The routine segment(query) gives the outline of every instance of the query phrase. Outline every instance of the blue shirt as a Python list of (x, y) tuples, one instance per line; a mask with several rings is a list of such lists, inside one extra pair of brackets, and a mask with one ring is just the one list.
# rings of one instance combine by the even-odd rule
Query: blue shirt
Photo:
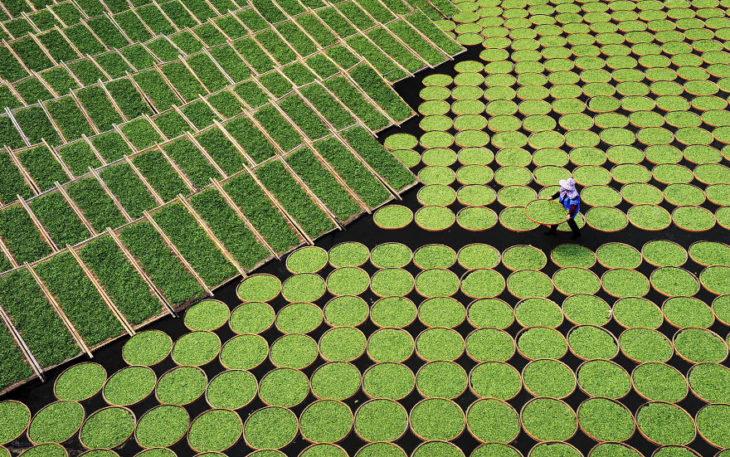
[[(571, 198), (566, 195), (565, 197), (561, 197), (559, 201), (562, 203), (566, 210), (569, 210), (570, 218), (574, 218), (576, 214), (580, 211), (580, 199), (578, 194), (575, 198)], [(570, 213), (571, 206), (575, 206), (575, 212)]]

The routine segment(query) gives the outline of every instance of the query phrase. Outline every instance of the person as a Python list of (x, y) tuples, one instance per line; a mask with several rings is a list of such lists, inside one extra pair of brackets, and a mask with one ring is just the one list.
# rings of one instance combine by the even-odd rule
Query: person
[[(548, 199), (552, 200), (559, 196), (559, 202), (563, 204), (568, 213), (566, 220), (572, 231), (572, 235), (571, 239), (576, 239), (581, 235), (580, 231), (575, 221), (575, 217), (580, 210), (580, 197), (576, 187), (576, 183), (573, 177), (559, 181), (560, 189)], [(558, 225), (552, 225), (545, 234), (552, 235), (556, 232)]]

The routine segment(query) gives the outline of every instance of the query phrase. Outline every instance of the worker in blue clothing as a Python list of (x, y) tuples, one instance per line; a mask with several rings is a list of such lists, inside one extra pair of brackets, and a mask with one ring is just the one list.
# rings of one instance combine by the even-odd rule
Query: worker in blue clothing
[[(575, 239), (581, 235), (578, 227), (575, 221), (575, 217), (580, 210), (580, 197), (576, 187), (576, 183), (573, 177), (559, 181), (560, 189), (548, 199), (554, 199), (559, 196), (559, 202), (563, 204), (568, 213), (566, 220), (572, 231), (572, 235), (571, 239)], [(553, 224), (546, 233), (548, 235), (554, 235), (558, 226)]]

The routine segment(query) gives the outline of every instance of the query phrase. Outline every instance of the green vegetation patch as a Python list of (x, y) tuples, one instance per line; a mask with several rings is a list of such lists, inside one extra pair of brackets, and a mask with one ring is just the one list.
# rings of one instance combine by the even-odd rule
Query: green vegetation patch
[(302, 436), (307, 440), (314, 443), (333, 443), (341, 440), (348, 434), (352, 427), (353, 421), (353, 415), (348, 406), (340, 402), (329, 400), (324, 400), (311, 403), (301, 414), (300, 425)]
[(147, 367), (140, 367), (134, 366), (121, 369), (112, 375), (104, 386), (103, 393), (106, 402), (115, 406), (126, 406), (136, 404), (148, 396), (154, 390), (157, 379), (153, 370)]
[(513, 271), (527, 269), (540, 270), (547, 264), (547, 256), (540, 250), (532, 246), (526, 245), (517, 245), (506, 249), (502, 254), (502, 263), (509, 269)]
[(415, 213), (415, 220), (418, 225), (425, 230), (434, 231), (442, 231), (447, 229), (453, 225), (455, 221), (455, 214), (448, 208), (440, 206), (424, 206)]
[(279, 311), (276, 320), (276, 328), (284, 334), (297, 333), (305, 334), (313, 331), (320, 326), (323, 320), (323, 312), (319, 307), (310, 303), (293, 303), (286, 306)]
[(328, 258), (327, 251), (319, 247), (313, 246), (308, 246), (299, 249), (293, 252), (287, 257), (286, 266), (289, 271), (294, 274), (305, 273), (315, 273), (321, 270), (326, 265)]
[(582, 268), (570, 267), (560, 269), (553, 274), (552, 280), (557, 290), (563, 294), (568, 296), (576, 294), (586, 294), (593, 295), (600, 289), (601, 283), (598, 277), (590, 270)]
[(286, 368), (302, 369), (312, 364), (317, 357), (318, 353), (317, 343), (311, 338), (305, 335), (292, 334), (283, 336), (276, 340), (271, 346), (270, 357), (271, 362), (277, 367)]
[(306, 375), (300, 371), (287, 368), (281, 368), (269, 371), (260, 381), (259, 391), (259, 395), (262, 401), (268, 406), (278, 406), (286, 408), (290, 408), (302, 403), (309, 393), (309, 381)]
[(269, 349), (268, 345), (265, 339), (258, 335), (247, 334), (243, 334), (228, 340), (221, 350), (220, 361), (223, 366), (228, 369), (234, 369), (247, 370), (255, 368), (259, 365), (266, 359)]
[(552, 261), (561, 268), (571, 267), (590, 268), (595, 264), (596, 260), (595, 254), (589, 249), (581, 245), (569, 243), (564, 243), (553, 249), (550, 256)]
[(172, 351), (172, 357), (174, 361), (180, 365), (195, 366), (202, 366), (212, 361), (219, 353), (221, 349), (221, 342), (219, 338), (216, 334), (208, 332), (192, 332), (184, 335), (177, 340)]
[(356, 296), (361, 294), (368, 289), (370, 282), (369, 274), (360, 268), (354, 267), (344, 267), (342, 268), (337, 268), (328, 275), (327, 280), (327, 288), (331, 294), (336, 296), (345, 295), (351, 295)]
[(3, 444), (13, 441), (23, 433), (29, 425), (31, 418), (30, 410), (22, 402), (11, 400), (0, 403), (0, 442)]
[(467, 375), (463, 368), (454, 362), (440, 361), (427, 363), (420, 368), (416, 377), (416, 384), (419, 391), (425, 398), (432, 398), (436, 397), (441, 398), (452, 399), (457, 397), (465, 391), (467, 386)]
[(81, 401), (85, 400), (97, 394), (102, 388), (106, 382), (107, 376), (106, 370), (99, 364), (91, 362), (86, 362), (75, 365), (64, 371), (56, 380), (54, 386), (54, 393), (59, 400)]
[(377, 246), (373, 249), (370, 256), (370, 260), (373, 265), (379, 268), (400, 268), (404, 267), (411, 262), (413, 255), (410, 249), (406, 245), (399, 243), (385, 243)]
[(686, 270), (678, 267), (661, 267), (653, 271), (650, 278), (651, 284), (657, 291), (664, 295), (672, 297), (681, 296), (694, 296), (699, 290), (699, 283), (696, 277)]
[(284, 283), (282, 289), (282, 294), (284, 298), (291, 302), (314, 302), (324, 295), (326, 288), (324, 280), (318, 275), (305, 273), (291, 276)]
[(594, 295), (580, 294), (575, 294), (563, 300), (562, 309), (566, 319), (578, 325), (592, 325), (603, 326), (611, 319), (611, 309), (606, 301), (601, 298)]
[(366, 348), (366, 337), (360, 330), (350, 327), (339, 327), (328, 330), (321, 338), (319, 344), (319, 350), (321, 355), (325, 360), (332, 361), (348, 362), (359, 358), (364, 352)]
[(671, 358), (674, 352), (670, 341), (662, 334), (654, 330), (643, 328), (632, 328), (625, 331), (620, 335), (619, 340), (621, 350), (625, 355), (631, 359), (641, 363), (646, 362), (666, 362)]
[(518, 270), (508, 276), (507, 281), (507, 288), (512, 295), (519, 298), (538, 297), (542, 298), (547, 297), (553, 292), (553, 283), (547, 275), (540, 271), (534, 270)]
[(695, 426), (691, 416), (684, 410), (678, 406), (669, 403), (653, 402), (641, 406), (636, 414), (636, 421), (639, 428), (644, 435), (652, 442), (662, 445), (686, 445), (695, 439)]
[[(424, 442), (417, 447), (412, 453), (412, 457), (462, 457), (464, 456), (463, 452), (454, 444), (442, 441), (430, 441), (428, 442)], [(474, 35), (465, 35), (464, 36), (470, 36), (481, 41), (481, 37)]]
[(415, 251), (413, 259), (414, 263), (421, 269), (447, 269), (454, 265), (456, 261), (457, 255), (453, 249), (447, 246), (439, 244), (431, 244), (420, 247)]
[(704, 328), (708, 328), (715, 322), (715, 316), (711, 308), (701, 300), (693, 297), (672, 297), (665, 301), (662, 307), (664, 316), (669, 323), (679, 328), (693, 327)]
[(634, 419), (632, 413), (624, 406), (617, 401), (603, 398), (593, 398), (585, 401), (578, 407), (578, 417), (581, 428), (586, 434), (597, 441), (613, 441), (618, 442), (627, 440), (632, 436), (635, 430)]
[(730, 368), (718, 364), (710, 363), (703, 363), (693, 366), (690, 370), (688, 376), (689, 384), (696, 396), (707, 402), (714, 403), (730, 403)]
[(661, 310), (651, 301), (641, 298), (634, 298), (630, 297), (618, 300), (614, 303), (613, 312), (614, 319), (622, 326), (627, 328), (646, 327), (644, 328), (657, 329), (663, 322), (663, 316)]
[(355, 430), (360, 437), (369, 442), (387, 442), (394, 441), (404, 434), (408, 425), (408, 419), (406, 410), (399, 404), (392, 400), (380, 399), (376, 399), (367, 402), (361, 405), (356, 412), (354, 424)]
[(184, 319), (184, 323), (187, 328), (193, 331), (213, 331), (225, 325), (228, 321), (230, 312), (228, 306), (223, 302), (216, 300), (205, 300), (198, 303), (186, 311)]
[(724, 340), (716, 334), (708, 330), (692, 328), (688, 328), (679, 331), (674, 338), (674, 344), (677, 354), (684, 358), (692, 363), (713, 362), (719, 363), (725, 360), (728, 354), (728, 349)]
[(108, 407), (97, 411), (87, 418), (82, 428), (80, 435), (80, 440), (83, 445), (88, 448), (93, 449), (99, 448), (104, 449), (112, 449), (122, 444), (132, 435), (135, 425), (135, 418), (132, 412), (126, 408), (116, 407)]
[(420, 189), (417, 196), (419, 202), (423, 205), (430, 205), (447, 206), (452, 204), (456, 199), (456, 191), (449, 186), (436, 184), (431, 184)]
[[(240, 438), (242, 431), (242, 426), (241, 419), (238, 414), (232, 411), (217, 409), (205, 411), (195, 419), (188, 430), (188, 442), (191, 448), (198, 452), (214, 452), (223, 451), (234, 445)], [(271, 429), (279, 432), (275, 427)]]
[(596, 251), (596, 256), (599, 262), (607, 268), (613, 269), (617, 268), (634, 269), (638, 268), (642, 261), (641, 253), (635, 248), (626, 244), (620, 243), (608, 243), (600, 246)]
[(156, 389), (156, 394), (159, 401), (163, 404), (179, 405), (183, 406), (191, 403), (200, 397), (204, 392), (207, 386), (207, 377), (204, 371), (197, 367), (177, 367), (167, 372), (159, 379)]
[(568, 214), (567, 211), (562, 204), (554, 200), (535, 200), (525, 205), (525, 213), (527, 218), (541, 225), (556, 225), (565, 221)]
[(414, 350), (415, 345), (412, 337), (408, 332), (399, 329), (385, 328), (377, 331), (372, 334), (368, 341), (367, 351), (368, 355), (373, 361), (380, 362), (392, 362), (396, 363), (405, 361), (410, 357)]
[(517, 339), (517, 346), (522, 354), (529, 359), (538, 359), (547, 358), (560, 359), (567, 351), (568, 345), (564, 337), (557, 331), (553, 329), (544, 327), (533, 327), (527, 329), (521, 333)]
[(463, 412), (457, 404), (451, 401), (440, 398), (424, 399), (414, 406), (410, 413), (410, 425), (415, 435), (422, 439), (427, 441), (438, 440), (449, 441), (459, 436), (464, 429), (466, 420)]
[(344, 400), (351, 397), (360, 389), (361, 381), (361, 375), (359, 370), (352, 364), (341, 362), (325, 363), (316, 369), (311, 378), (311, 386), (312, 392), (318, 399), (335, 400)]
[(468, 273), (462, 278), (461, 289), (464, 294), (471, 298), (492, 298), (497, 296), (504, 290), (505, 284), (504, 278), (496, 271), (488, 269), (477, 269)]
[(413, 219), (413, 212), (408, 208), (401, 205), (388, 205), (381, 208), (376, 211), (373, 218), (376, 225), (383, 229), (400, 229), (410, 224)]
[(502, 300), (496, 299), (482, 299), (474, 301), (470, 304), (467, 313), (467, 317), (470, 324), (477, 328), (491, 328), (504, 329), (508, 327), (513, 323), (515, 318), (513, 308)]
[[(574, 447), (567, 443), (561, 443), (550, 442), (546, 443), (540, 443), (531, 449), (530, 453), (530, 457), (580, 457), (583, 455)], [(504, 457), (508, 457), (506, 453)]]
[(130, 365), (151, 366), (158, 364), (170, 354), (173, 346), (171, 338), (163, 332), (154, 330), (137, 333), (125, 343), (122, 352), (122, 356), (125, 362)]
[(605, 232), (616, 232), (622, 230), (627, 226), (628, 222), (625, 214), (617, 208), (609, 207), (593, 207), (585, 215), (586, 223), (591, 227), (597, 230)]
[(673, 242), (666, 240), (655, 240), (646, 243), (642, 249), (642, 255), (646, 261), (653, 265), (661, 267), (678, 267), (683, 265), (687, 260), (687, 251), (679, 245)]
[(521, 418), (524, 429), (530, 435), (540, 441), (566, 441), (575, 434), (578, 425), (575, 413), (566, 403), (555, 399), (545, 398), (536, 398), (527, 403), (523, 408), (521, 412)]
[(61, 446), (57, 444), (44, 444), (32, 447), (27, 449), (19, 455), (25, 457), (63, 457), (67, 456), (66, 450)]
[(692, 244), (689, 249), (689, 255), (698, 264), (706, 266), (717, 265), (722, 265), (726, 266), (730, 265), (730, 246), (717, 242), (703, 241), (699, 241)]
[(257, 274), (245, 278), (239, 285), (236, 291), (238, 298), (245, 302), (267, 302), (277, 297), (281, 291), (282, 286), (280, 281), (276, 276), (265, 274)]
[(495, 248), (486, 244), (476, 243), (467, 245), (461, 248), (458, 253), (458, 261), (460, 265), (467, 269), (490, 269), (495, 267), (499, 264), (501, 256), (499, 251)]
[(600, 327), (592, 326), (580, 326), (572, 328), (568, 336), (568, 341), (571, 349), (576, 356), (585, 360), (600, 359), (611, 359), (617, 355), (618, 351), (618, 346), (611, 333)]
[(36, 413), (32, 421), (28, 430), (28, 437), (31, 442), (36, 443), (63, 443), (74, 435), (80, 428), (84, 420), (84, 408), (78, 403), (74, 401), (57, 401), (49, 404)]
[(340, 296), (334, 298), (327, 302), (324, 309), (324, 317), (327, 323), (332, 326), (359, 326), (367, 319), (370, 310), (367, 303), (361, 297), (351, 296)]
[(358, 457), (407, 457), (406, 453), (398, 446), (391, 443), (378, 442), (365, 445), (355, 454)]
[(500, 362), (509, 360), (515, 354), (515, 342), (509, 334), (501, 330), (487, 328), (476, 330), (469, 334), (466, 340), (466, 346), (467, 354), (473, 359), (479, 362), (496, 361)]
[(628, 373), (619, 365), (613, 362), (604, 360), (592, 360), (584, 363), (579, 368), (577, 377), (579, 386), (588, 394), (595, 397), (603, 397), (615, 399), (624, 397), (632, 389), (631, 380)]
[(256, 395), (258, 389), (256, 378), (249, 372), (237, 370), (228, 370), (219, 374), (212, 379), (207, 387), (206, 394), (206, 400), (211, 407), (216, 408), (235, 410), (242, 408), (251, 402)]
[(515, 315), (518, 322), (522, 327), (542, 326), (554, 328), (558, 327), (563, 322), (563, 315), (559, 306), (551, 300), (544, 298), (533, 298), (523, 300), (516, 305), (515, 310)]
[(407, 271), (402, 269), (390, 268), (377, 271), (371, 278), (371, 288), (372, 292), (381, 297), (400, 296), (407, 295), (413, 289), (414, 283), (414, 277)]
[(462, 304), (456, 299), (449, 297), (434, 297), (426, 300), (422, 302), (418, 309), (418, 317), (421, 322), (430, 327), (439, 327), (452, 328), (457, 326), (465, 320), (466, 316), (466, 310)]
[(687, 382), (683, 374), (676, 369), (668, 365), (660, 363), (645, 363), (636, 367), (632, 373), (632, 379), (634, 387), (639, 394), (648, 399), (654, 401), (662, 401), (672, 403), (678, 402), (685, 398), (688, 392), (688, 387)]
[(650, 282), (645, 276), (636, 270), (621, 268), (605, 271), (602, 277), (601, 281), (603, 288), (607, 293), (616, 298), (633, 297), (643, 297), (649, 292)]
[(416, 317), (418, 312), (414, 304), (409, 298), (394, 296), (383, 298), (377, 301), (373, 305), (370, 311), (370, 316), (373, 323), (380, 327), (402, 328), (411, 324)]
[(245, 302), (234, 309), (229, 320), (229, 325), (234, 332), (240, 334), (260, 334), (272, 326), (275, 320), (275, 313), (272, 307), (268, 303), (258, 302)]
[(464, 341), (458, 332), (452, 329), (438, 328), (433, 328), (422, 331), (418, 336), (416, 340), (416, 349), (418, 356), (427, 361), (446, 360), (455, 360), (460, 357), (464, 350)]
[(370, 258), (370, 252), (366, 246), (360, 243), (354, 242), (345, 242), (337, 245), (330, 249), (329, 254), (329, 263), (336, 268), (345, 267), (357, 267), (363, 265)]
[(363, 375), (362, 382), (364, 392), (369, 396), (373, 398), (382, 398), (394, 400), (399, 400), (405, 397), (412, 392), (415, 385), (416, 379), (411, 370), (404, 365), (393, 363), (378, 363), (367, 369)]
[(487, 362), (478, 365), (473, 368), (469, 376), (470, 386), (471, 390), (478, 396), (484, 398), (494, 398), (504, 400), (508, 400), (516, 396), (520, 391), (522, 387), (522, 380), (518, 371), (509, 364), (500, 362)]
[(700, 274), (700, 281), (705, 288), (716, 295), (721, 295), (730, 294), (730, 267), (722, 266), (711, 266), (704, 269)]
[[(449, 270), (440, 268), (435, 268), (423, 271), (417, 275), (415, 282), (415, 286), (418, 293), (425, 297), (446, 297), (454, 295), (459, 289), (460, 282), (458, 276)], [(418, 256), (418, 250), (415, 255)]]
[(721, 448), (726, 448), (730, 447), (730, 405), (718, 405), (707, 405), (698, 412), (696, 418), (697, 427), (701, 435), (709, 442), (716, 447)]
[(534, 396), (542, 397), (563, 398), (568, 396), (575, 390), (576, 384), (576, 379), (572, 370), (565, 364), (556, 360), (544, 359), (530, 362), (523, 370), (522, 375), (526, 389)]
[(188, 429), (190, 419), (186, 410), (179, 406), (161, 405), (147, 411), (139, 420), (135, 433), (135, 437), (140, 446), (147, 448), (160, 448), (172, 446), (183, 438)]
[(655, 205), (637, 205), (632, 207), (627, 211), (627, 216), (630, 222), (638, 228), (643, 230), (656, 231), (662, 230), (668, 227), (671, 223), (672, 216), (662, 207)]
[(642, 454), (629, 446), (619, 443), (600, 443), (593, 448), (591, 452), (591, 457), (640, 457)]
[(707, 231), (713, 228), (716, 223), (716, 219), (713, 213), (706, 208), (698, 206), (682, 206), (676, 208), (672, 213), (672, 221), (681, 229), (692, 232), (700, 232)]

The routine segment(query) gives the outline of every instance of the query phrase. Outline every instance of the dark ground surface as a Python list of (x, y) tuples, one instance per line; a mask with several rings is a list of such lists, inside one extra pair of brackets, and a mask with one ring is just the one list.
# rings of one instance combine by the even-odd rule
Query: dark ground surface
[[(501, 251), (516, 244), (530, 244), (549, 254), (550, 250), (561, 243), (569, 241), (570, 233), (559, 233), (554, 237), (543, 236), (543, 227), (530, 232), (517, 233), (507, 230), (499, 224), (485, 232), (470, 232), (455, 225), (446, 231), (430, 232), (420, 229), (414, 222), (404, 229), (391, 231), (379, 229), (366, 214), (354, 222), (344, 231), (333, 232), (317, 241), (316, 245), (327, 250), (336, 244), (345, 241), (358, 241), (371, 248), (386, 242), (402, 242), (414, 251), (421, 246), (433, 243), (446, 244), (456, 250), (469, 243), (488, 243)], [(578, 242), (595, 251), (600, 245), (615, 241), (629, 244), (639, 249), (649, 240), (662, 239), (674, 241), (687, 249), (696, 240), (728, 241), (728, 232), (718, 226), (707, 232), (695, 234), (672, 227), (660, 232), (641, 231), (630, 225), (618, 233), (603, 233), (585, 227)], [(53, 381), (66, 367), (79, 362), (76, 360), (47, 373), (48, 380), (44, 385), (36, 380), (6, 395), (4, 399), (17, 399), (28, 405), (33, 413), (53, 400)], [(432, 73), (455, 74), (453, 67), (457, 61), (477, 59), (481, 46), (474, 46), (465, 53), (433, 70), (422, 71), (416, 77), (397, 83), (396, 90), (415, 109), (420, 102), (421, 79)], [(121, 357), (121, 349), (127, 339), (123, 338), (94, 353), (94, 360), (105, 367), (109, 375), (126, 366)], [(164, 318), (147, 328), (164, 330), (175, 340), (187, 332), (182, 319)], [(236, 278), (216, 291), (215, 298), (226, 302), (233, 309), (239, 302), (234, 291), (241, 279)], [(393, 127), (379, 134), (381, 141), (392, 133), (401, 132), (421, 136), (417, 125), (422, 117), (418, 116), (399, 127)], [(627, 443), (647, 457), (657, 449), (637, 431)], [(586, 455), (596, 443), (580, 430), (568, 441)], [(468, 456), (479, 443), (466, 429), (454, 442)], [(257, 273), (271, 273), (283, 279), (290, 276), (282, 261), (273, 261), (263, 266)], [(512, 445), (526, 457), (536, 442), (522, 431)], [(365, 443), (353, 432), (339, 444), (353, 456)], [(705, 404), (690, 392), (685, 400), (677, 403), (692, 416)], [(703, 456), (712, 456), (718, 451), (697, 435), (690, 447)], [(421, 441), (409, 430), (397, 442), (409, 455)], [(634, 413), (645, 401), (633, 389), (621, 402)], [(152, 396), (130, 408), (139, 419), (144, 412), (158, 404)], [(299, 437), (283, 450), (288, 456), (297, 456), (309, 443)], [(192, 419), (209, 408), (202, 397), (186, 407)], [(415, 197), (420, 186), (403, 195), (403, 204), (415, 211), (421, 206)], [(240, 439), (225, 455), (243, 457), (252, 451)], [(519, 395), (508, 402), (519, 412), (525, 403), (534, 397), (522, 389)], [(142, 449), (131, 439), (117, 451), (122, 456), (132, 456)], [(83, 402), (87, 414), (106, 405), (100, 395)], [(577, 388), (565, 401), (575, 410), (587, 396)], [(478, 398), (468, 390), (454, 400), (464, 410)], [(353, 411), (369, 398), (361, 391), (345, 402)], [(685, 374), (692, 365), (675, 355), (668, 363)], [(184, 440), (171, 448), (180, 457), (194, 455)], [(259, 379), (274, 367), (268, 359), (251, 372)], [(575, 372), (582, 361), (569, 352), (561, 360)], [(153, 368), (159, 377), (175, 365), (169, 357)], [(264, 405), (257, 397), (250, 405), (238, 411), (243, 418)], [(630, 372), (637, 365), (620, 353), (613, 360)], [(64, 444), (72, 457), (83, 451), (78, 438)], [(415, 390), (401, 402), (409, 411), (421, 398)], [(477, 364), (464, 353), (457, 361), (467, 373)], [(222, 368), (217, 360), (204, 367), (210, 381)], [(508, 363), (521, 371), (527, 362), (518, 352)], [(405, 363), (415, 373), (423, 363), (415, 354)], [(362, 372), (373, 363), (364, 354), (354, 363)], [(417, 320), (406, 329), (414, 336), (426, 328)], [(612, 321), (604, 327), (617, 337), (623, 330), (616, 322)], [(216, 332), (224, 342), (235, 335), (225, 326)], [(659, 330), (671, 339), (676, 330), (665, 321)], [(715, 297), (702, 288), (696, 297), (709, 304)], [(702, 268), (690, 259), (684, 267), (698, 276)], [(660, 305), (665, 298), (652, 289), (646, 297)], [(499, 297), (514, 307), (518, 301), (505, 290)], [(292, 410), (298, 417), (306, 405), (315, 399), (310, 393), (309, 398)], [(359, 328), (368, 336), (377, 328), (368, 321)], [(455, 329), (465, 337), (473, 328), (466, 322)], [(323, 360), (319, 357), (314, 364), (303, 371), (310, 377)], [(287, 303), (281, 296), (271, 302), (276, 311)], [(317, 341), (327, 328), (324, 324), (310, 335)], [(261, 335), (271, 343), (278, 333), (271, 329)], [(638, 270), (648, 277), (652, 269), (645, 261)], [(368, 290), (362, 297), (371, 304), (378, 298)], [(471, 300), (459, 292), (454, 297), (466, 306)], [(602, 290), (597, 294), (611, 305), (615, 300)], [(710, 329), (724, 335), (727, 330), (717, 322)], [(549, 262), (542, 271), (550, 276), (557, 268)], [(572, 325), (566, 321), (557, 329), (565, 335)], [(514, 337), (521, 328), (516, 322), (507, 331)], [(408, 296), (417, 304), (423, 299), (414, 291)], [(549, 297), (559, 304), (563, 297), (556, 291)], [(501, 264), (496, 268), (505, 278), (509, 271)], [(332, 297), (326, 294), (316, 303), (322, 306)], [(457, 265), (451, 268), (459, 277), (465, 270)], [(367, 263), (363, 268), (372, 275), (376, 269)], [(419, 270), (412, 264), (406, 268), (415, 276)], [(600, 276), (603, 268), (597, 264), (591, 269)], [(328, 265), (320, 274), (325, 277), (333, 269)], [(626, 211), (629, 205), (624, 201), (618, 208)], [(489, 206), (498, 211), (500, 207), (496, 202)], [(453, 206), (454, 213), (461, 208)]]

